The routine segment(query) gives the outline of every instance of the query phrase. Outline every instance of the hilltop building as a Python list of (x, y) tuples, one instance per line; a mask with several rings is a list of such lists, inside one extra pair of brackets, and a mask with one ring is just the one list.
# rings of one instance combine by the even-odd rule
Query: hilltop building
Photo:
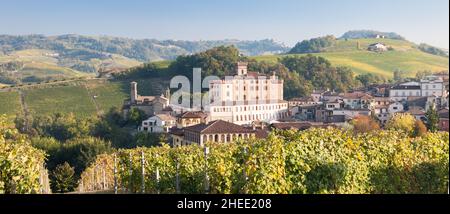
[(269, 75), (262, 74), (255, 72), (248, 71), (247, 67), (247, 63), (239, 62), (236, 68), (236, 75), (230, 79), (214, 80), (210, 82), (209, 89), (210, 103), (209, 110), (210, 120), (222, 120), (241, 125), (249, 125), (254, 121), (262, 121), (267, 122), (274, 121), (285, 118), (289, 116), (288, 109), (288, 102), (283, 100), (283, 80), (279, 79), (275, 74)]
[(388, 48), (385, 44), (379, 43), (373, 43), (375, 44), (370, 44), (368, 48), (369, 51), (382, 52), (387, 51), (388, 49)]

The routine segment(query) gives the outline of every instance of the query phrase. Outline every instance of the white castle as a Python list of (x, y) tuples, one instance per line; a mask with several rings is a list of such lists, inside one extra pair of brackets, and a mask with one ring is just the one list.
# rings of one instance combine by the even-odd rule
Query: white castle
[(270, 75), (266, 75), (255, 72), (251, 72), (247, 70), (247, 63), (239, 62), (236, 69), (236, 75), (231, 78), (210, 81), (209, 86), (210, 107), (209, 108), (210, 120), (222, 120), (241, 125), (248, 125), (255, 121), (260, 121), (269, 122), (274, 121), (288, 117), (288, 102), (283, 100), (283, 80), (279, 79), (274, 72)]

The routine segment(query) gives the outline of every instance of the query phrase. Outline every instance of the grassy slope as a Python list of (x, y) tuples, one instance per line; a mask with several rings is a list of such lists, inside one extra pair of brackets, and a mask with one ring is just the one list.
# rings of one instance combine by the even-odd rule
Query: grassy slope
[[(397, 69), (407, 72), (409, 76), (414, 76), (417, 71), (427, 70), (436, 71), (448, 70), (449, 60), (450, 59), (425, 53), (417, 49), (415, 44), (406, 41), (386, 39), (359, 39), (355, 40), (338, 40), (337, 45), (326, 50), (327, 52), (313, 54), (313, 55), (322, 56), (331, 61), (333, 65), (350, 67), (355, 73), (373, 73), (385, 76), (386, 77), (392, 77), (393, 71)], [(380, 42), (393, 47), (395, 51), (390, 51), (382, 53), (377, 53), (366, 51), (369, 44), (375, 43), (376, 42)], [(262, 56), (250, 57), (260, 61), (276, 62), (278, 58), (285, 56), (286, 55), (272, 55), (270, 56)], [(360, 42), (360, 50), (357, 49), (357, 42)], [(304, 54), (292, 54), (295, 55), (306, 55)]]
[(19, 93), (16, 91), (12, 91), (10, 92), (0, 92), (0, 114), (5, 114), (9, 116), (13, 116), (17, 113), (22, 111), (20, 102)]
[(25, 102), (27, 103), (29, 110), (31, 114), (44, 115), (50, 115), (57, 112), (66, 113), (72, 112), (76, 115), (82, 117), (90, 116), (95, 115), (96, 111), (95, 106), (91, 100), (86, 89), (81, 85), (71, 85), (69, 86), (58, 86), (46, 88), (42, 88), (27, 90), (24, 91), (25, 95)]
[[(67, 83), (60, 85), (47, 86), (43, 85), (37, 87), (24, 90), (25, 100), (31, 115), (50, 115), (58, 112), (63, 113), (73, 112), (76, 116), (85, 117), (95, 116), (97, 113), (96, 102), (99, 112), (105, 113), (112, 107), (121, 107), (125, 99), (129, 99), (130, 81), (122, 81), (90, 80), (86, 80), (73, 83)], [(168, 85), (168, 81), (160, 78), (153, 78), (151, 79), (143, 79), (137, 80), (139, 93), (143, 95), (160, 95)], [(20, 100), (17, 91), (12, 91), (8, 92), (0, 92), (0, 114), (6, 114), (10, 116), (15, 116), (15, 110), (21, 110)], [(95, 104), (92, 100), (95, 99)]]

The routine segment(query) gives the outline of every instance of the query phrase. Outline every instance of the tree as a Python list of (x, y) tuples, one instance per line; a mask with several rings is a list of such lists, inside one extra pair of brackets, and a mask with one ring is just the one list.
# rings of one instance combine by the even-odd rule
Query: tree
[(100, 139), (92, 137), (84, 137), (72, 139), (68, 141), (63, 144), (60, 151), (57, 155), (57, 159), (56, 160), (59, 164), (67, 161), (70, 165), (74, 167), (75, 172), (77, 176), (94, 160), (97, 155), (111, 152), (111, 144)]
[(414, 136), (419, 137), (420, 137), (426, 134), (427, 133), (427, 129), (424, 123), (420, 120), (416, 120), (415, 122), (414, 129)]
[(166, 134), (162, 133), (161, 134), (157, 133), (140, 132), (135, 135), (135, 139), (136, 145), (134, 146), (144, 147), (148, 147), (161, 146), (163, 142), (164, 144), (165, 142), (165, 135)]
[(296, 44), (289, 52), (289, 53), (293, 54), (310, 53), (314, 53), (321, 52), (326, 48), (332, 46), (336, 43), (336, 39), (333, 35), (328, 35), (328, 36), (310, 39), (311, 40), (303, 40), (303, 41)]
[(437, 111), (435, 107), (433, 106), (431, 106), (427, 111), (426, 113), (427, 123), (426, 122), (427, 127), (430, 132), (434, 132), (438, 130), (439, 116)]
[(426, 76), (430, 75), (433, 73), (430, 71), (427, 70), (423, 71), (418, 71), (416, 74), (416, 79), (418, 80), (422, 79)]
[(377, 121), (372, 118), (368, 116), (362, 115), (356, 117), (352, 120), (353, 130), (357, 133), (361, 133), (373, 131), (376, 131), (380, 129), (380, 127)]
[(411, 115), (406, 113), (399, 113), (395, 114), (387, 121), (386, 126), (387, 129), (397, 130), (398, 131), (402, 131), (410, 135), (412, 135), (414, 130), (415, 123), (415, 119), (414, 116)]
[(402, 71), (398, 69), (396, 69), (393, 74), (393, 77), (394, 81), (399, 82), (403, 81), (405, 77), (405, 72)]
[(365, 74), (361, 74), (357, 76), (356, 75), (356, 80), (357, 80), (365, 87), (366, 87), (372, 84), (377, 84), (386, 82), (386, 78), (385, 80), (382, 76), (371, 74), (373, 73), (367, 73)]
[(294, 56), (289, 56), (281, 58), (279, 62), (289, 69), (289, 71), (298, 73), (303, 79), (309, 82), (315, 88), (324, 88), (333, 89), (339, 91), (345, 91), (353, 87), (355, 84), (353, 73), (349, 68), (345, 67), (333, 67), (329, 61), (325, 58), (311, 55), (301, 56), (302, 57)]
[(76, 186), (75, 172), (73, 167), (72, 167), (66, 162), (63, 163), (65, 164), (60, 164), (53, 170), (51, 174), (52, 178), (51, 187), (52, 187), (52, 191), (62, 193), (69, 192), (74, 190)]
[(137, 108), (132, 108), (129, 113), (128, 118), (129, 123), (133, 125), (138, 125), (144, 120), (148, 117), (147, 116), (144, 111), (141, 110)]

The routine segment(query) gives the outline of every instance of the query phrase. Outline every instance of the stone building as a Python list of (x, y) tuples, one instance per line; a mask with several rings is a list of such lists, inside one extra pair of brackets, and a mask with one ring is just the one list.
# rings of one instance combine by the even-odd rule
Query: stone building
[(166, 113), (171, 113), (166, 110), (170, 109), (169, 104), (169, 98), (170, 94), (166, 92), (166, 95), (162, 94), (159, 96), (143, 96), (138, 94), (137, 89), (137, 82), (131, 82), (130, 98), (131, 99), (125, 102), (123, 110), (126, 116), (130, 110), (134, 108), (140, 109), (148, 115), (152, 115)]

